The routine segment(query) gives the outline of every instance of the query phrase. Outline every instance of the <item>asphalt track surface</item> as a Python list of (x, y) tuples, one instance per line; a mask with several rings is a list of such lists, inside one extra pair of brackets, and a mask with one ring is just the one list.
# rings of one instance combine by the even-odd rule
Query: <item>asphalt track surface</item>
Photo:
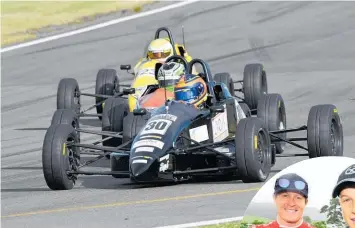
[[(306, 124), (308, 112), (312, 105), (323, 103), (331, 103), (337, 106), (344, 125), (345, 156), (355, 157), (355, 111), (355, 45), (355, 21), (354, 2), (200, 2), (152, 16), (134, 20), (67, 38), (9, 52), (2, 54), (2, 144), (1, 161), (2, 181), (2, 227), (149, 227), (241, 216), (261, 184), (244, 184), (238, 181), (190, 183), (170, 186), (159, 186), (146, 187), (131, 185), (127, 179), (115, 179), (109, 176), (81, 176), (75, 188), (69, 191), (50, 191), (46, 185), (43, 177), (41, 163), (41, 151), (45, 130), (49, 125), (56, 106), (56, 88), (61, 77), (73, 77), (77, 79), (81, 89), (93, 93), (96, 74), (99, 68), (119, 68), (120, 64), (135, 63), (142, 54), (146, 42), (151, 39), (157, 27), (164, 26), (171, 28), (176, 40), (181, 42), (180, 24), (185, 26), (186, 45), (191, 55), (208, 61), (214, 73), (225, 71), (232, 73), (236, 79), (240, 79), (245, 64), (252, 62), (263, 62), (268, 75), (269, 92), (279, 92), (285, 100), (289, 128)], [(294, 163), (309, 158), (305, 157), (278, 158), (273, 174)], [(98, 120), (83, 119), (81, 123), (83, 127), (99, 129), (100, 124)], [(97, 169), (108, 164), (108, 160), (102, 160), (91, 165)], [(289, 145), (285, 153), (304, 153)], [(131, 78), (125, 72), (120, 72), (120, 77), (128, 83)], [(85, 104), (92, 104), (94, 98), (84, 98)], [(99, 137), (90, 135), (86, 139), (92, 140)]]

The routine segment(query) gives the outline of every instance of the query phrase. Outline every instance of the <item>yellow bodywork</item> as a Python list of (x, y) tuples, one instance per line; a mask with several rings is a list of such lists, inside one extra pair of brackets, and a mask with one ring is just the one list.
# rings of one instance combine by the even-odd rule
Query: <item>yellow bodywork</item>
[[(137, 100), (139, 99), (142, 94), (143, 93), (144, 93), (148, 86), (153, 85), (158, 85), (158, 82), (155, 77), (155, 67), (158, 62), (159, 64), (159, 61), (155, 60), (148, 60), (146, 55), (145, 57), (140, 59), (136, 65), (134, 67), (134, 73), (135, 77), (131, 85), (131, 88), (135, 88), (136, 91), (135, 94), (131, 95), (128, 96), (128, 100), (129, 108), (130, 112), (134, 112), (133, 111), (136, 107)], [(192, 58), (186, 51), (183, 45), (175, 44), (175, 46), (176, 54), (182, 56), (189, 62), (193, 59)], [(180, 51), (181, 48), (185, 51), (183, 55)], [(194, 69), (193, 74), (197, 73)]]

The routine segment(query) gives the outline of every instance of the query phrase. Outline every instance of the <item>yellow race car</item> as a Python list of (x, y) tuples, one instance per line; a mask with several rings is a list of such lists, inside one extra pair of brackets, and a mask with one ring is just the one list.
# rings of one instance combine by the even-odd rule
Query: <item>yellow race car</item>
[[(114, 94), (119, 92), (120, 88), (118, 87), (129, 87), (135, 89), (135, 93), (128, 95), (129, 110), (131, 113), (135, 109), (137, 101), (146, 90), (151, 86), (157, 86), (158, 82), (155, 77), (155, 71), (160, 68), (155, 65), (164, 63), (167, 58), (171, 56), (176, 55), (183, 57), (188, 63), (193, 59), (187, 52), (183, 44), (176, 44), (169, 29), (165, 27), (162, 27), (156, 30), (155, 36), (146, 49), (143, 57), (139, 59), (138, 63), (134, 67), (133, 72), (129, 72), (131, 69), (131, 65), (120, 65), (120, 70), (126, 70), (135, 77), (130, 85), (120, 85), (116, 70), (112, 69), (102, 69), (98, 72), (96, 80), (96, 87), (95, 94), (100, 95), (109, 95), (113, 96)], [(101, 114), (102, 114), (104, 105), (103, 101), (108, 98), (96, 97), (96, 104), (101, 102), (103, 105), (96, 105), (97, 114)], [(164, 38), (159, 37), (162, 30), (167, 33), (168, 37)], [(101, 116), (98, 116), (101, 120)]]

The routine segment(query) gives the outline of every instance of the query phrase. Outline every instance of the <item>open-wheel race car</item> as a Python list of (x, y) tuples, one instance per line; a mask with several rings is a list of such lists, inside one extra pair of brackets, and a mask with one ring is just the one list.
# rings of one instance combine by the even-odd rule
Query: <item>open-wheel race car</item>
[[(242, 81), (233, 81), (228, 73), (215, 74), (214, 79), (207, 63), (199, 59), (193, 59), (188, 65), (188, 73), (192, 72), (193, 64), (200, 64), (204, 70), (201, 76), (206, 83), (209, 96), (203, 108), (199, 109), (192, 105), (182, 102), (172, 100), (149, 112), (143, 108), (135, 109), (131, 118), (136, 119), (129, 126), (136, 134), (132, 133), (131, 137), (123, 137), (123, 132), (86, 130), (79, 127), (77, 114), (70, 109), (56, 111), (60, 116), (55, 114), (45, 136), (43, 147), (43, 171), (47, 185), (54, 190), (64, 190), (73, 188), (78, 175), (111, 175), (117, 178), (130, 178), (133, 182), (172, 181), (176, 182), (186, 180), (199, 175), (209, 176), (214, 175), (233, 177), (241, 179), (245, 182), (263, 182), (268, 178), (271, 168), (276, 162), (276, 153), (283, 153), (285, 142), (303, 149), (308, 152), (297, 156), (307, 156), (311, 158), (323, 156), (343, 156), (343, 130), (337, 110), (334, 105), (317, 105), (312, 107), (308, 116), (307, 126), (287, 129), (285, 106), (280, 94), (267, 94), (266, 72), (261, 64), (247, 64), (244, 70), (244, 77)], [(102, 158), (110, 153), (110, 171), (82, 171), (81, 168)], [(107, 138), (91, 143), (82, 143), (79, 135), (83, 133), (103, 135)], [(82, 164), (80, 160), (80, 154), (103, 151), (97, 157)], [(286, 133), (307, 130), (307, 137), (301, 138), (286, 138)], [(111, 138), (121, 139), (118, 146), (103, 146), (99, 145), (103, 141)], [(233, 95), (235, 91), (244, 93), (244, 98), (238, 98)], [(234, 83), (243, 83), (242, 89), (234, 89)], [(307, 141), (307, 148), (294, 142)], [(116, 117), (113, 117), (113, 125)]]
[[(96, 114), (87, 114), (84, 116), (98, 117), (101, 121), (105, 100), (110, 97), (118, 97), (123, 95), (123, 90), (120, 88), (134, 88), (134, 93), (125, 94), (128, 96), (129, 111), (132, 112), (135, 108), (137, 100), (152, 86), (158, 85), (158, 82), (155, 77), (155, 70), (157, 66), (163, 64), (157, 59), (153, 59), (149, 57), (148, 49), (145, 49), (144, 56), (140, 58), (134, 67), (133, 72), (130, 72), (131, 68), (131, 65), (127, 64), (119, 66), (121, 70), (125, 70), (134, 77), (130, 85), (120, 83), (120, 82), (116, 69), (100, 69), (97, 74), (96, 78), (95, 93), (93, 94), (80, 92), (78, 82), (71, 78), (64, 78), (60, 80), (57, 92), (57, 109), (72, 109), (83, 117), (85, 112), (96, 108)], [(170, 30), (166, 27), (161, 27), (156, 30), (153, 41), (165, 41), (172, 49), (172, 53), (167, 53), (171, 56), (182, 56), (188, 63), (192, 58), (188, 53), (183, 44), (175, 43), (174, 39)], [(90, 96), (95, 97), (95, 104), (87, 110), (81, 111), (80, 96)], [(162, 38), (161, 32), (166, 32), (167, 36), (168, 37)]]

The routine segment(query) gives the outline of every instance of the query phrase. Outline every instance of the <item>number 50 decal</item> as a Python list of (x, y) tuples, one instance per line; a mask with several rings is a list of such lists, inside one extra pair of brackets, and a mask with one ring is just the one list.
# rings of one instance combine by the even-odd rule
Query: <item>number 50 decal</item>
[(172, 123), (170, 120), (155, 120), (147, 123), (145, 127), (141, 133), (141, 135), (148, 134), (156, 134), (163, 135), (165, 134), (169, 127)]

